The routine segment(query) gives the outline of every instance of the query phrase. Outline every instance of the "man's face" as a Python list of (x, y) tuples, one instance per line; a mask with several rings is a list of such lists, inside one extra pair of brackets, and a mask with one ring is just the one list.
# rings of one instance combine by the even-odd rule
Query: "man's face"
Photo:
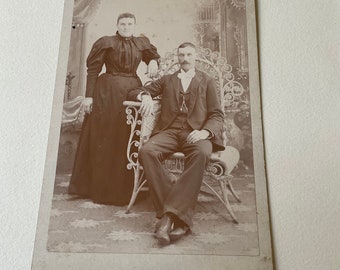
[(195, 48), (190, 47), (187, 47), (183, 48), (179, 48), (178, 51), (178, 60), (181, 66), (181, 67), (184, 71), (188, 71), (190, 69), (195, 67), (196, 53), (196, 52)]
[(119, 34), (124, 37), (128, 37), (132, 36), (134, 32), (135, 22), (134, 18), (121, 18), (118, 23), (117, 26)]

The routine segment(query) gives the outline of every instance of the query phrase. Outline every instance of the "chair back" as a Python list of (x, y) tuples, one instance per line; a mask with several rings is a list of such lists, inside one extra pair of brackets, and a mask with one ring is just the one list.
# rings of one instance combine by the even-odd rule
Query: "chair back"
[[(213, 52), (209, 49), (205, 48), (197, 47), (197, 51), (196, 68), (201, 71), (212, 77), (215, 81), (218, 94), (224, 113), (237, 108), (237, 103), (234, 101), (244, 93), (244, 89), (241, 83), (236, 80), (233, 73), (233, 69), (231, 65), (227, 63), (227, 59), (221, 56), (219, 52)], [(168, 74), (172, 74), (177, 71), (180, 67), (177, 56), (177, 48), (171, 53), (166, 53), (165, 57), (160, 59), (160, 69), (159, 73), (158, 78), (164, 75)]]

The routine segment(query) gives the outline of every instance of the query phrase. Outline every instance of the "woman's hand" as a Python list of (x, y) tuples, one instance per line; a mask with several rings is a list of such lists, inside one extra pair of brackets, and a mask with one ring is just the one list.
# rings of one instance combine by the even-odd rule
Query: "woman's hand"
[(151, 60), (148, 65), (148, 77), (152, 78), (156, 76), (158, 72), (158, 65), (156, 60)]
[(151, 96), (147, 94), (142, 94), (141, 98), (142, 102), (140, 108), (140, 112), (142, 116), (147, 116), (152, 114), (153, 110), (153, 104), (154, 104)]
[(82, 104), (84, 108), (85, 113), (86, 113), (90, 114), (92, 111), (93, 98), (91, 97), (85, 97), (85, 99), (84, 99)]

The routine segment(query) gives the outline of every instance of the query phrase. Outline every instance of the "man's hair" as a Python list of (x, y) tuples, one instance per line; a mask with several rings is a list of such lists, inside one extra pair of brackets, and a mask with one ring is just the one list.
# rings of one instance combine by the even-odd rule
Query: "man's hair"
[(136, 24), (136, 18), (134, 14), (130, 13), (123, 13), (119, 15), (117, 19), (117, 24), (118, 24), (120, 19), (125, 18), (133, 18)]
[(185, 42), (181, 44), (178, 46), (177, 52), (180, 48), (183, 48), (190, 47), (195, 49), (196, 51), (196, 47), (193, 43), (187, 42)]

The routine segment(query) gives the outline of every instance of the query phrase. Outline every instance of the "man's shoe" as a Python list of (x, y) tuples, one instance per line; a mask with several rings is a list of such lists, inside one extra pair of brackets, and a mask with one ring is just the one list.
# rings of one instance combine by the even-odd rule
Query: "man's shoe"
[(170, 240), (169, 233), (172, 225), (172, 221), (169, 215), (168, 214), (164, 214), (161, 219), (159, 224), (156, 229), (156, 237), (161, 245), (165, 245), (170, 244)]
[(160, 226), (161, 222), (161, 221), (162, 220), (158, 220), (155, 225), (154, 232), (155, 234)]
[(169, 233), (169, 237), (171, 241), (175, 241), (180, 239), (182, 237), (190, 232), (190, 228), (187, 226), (177, 226)]

